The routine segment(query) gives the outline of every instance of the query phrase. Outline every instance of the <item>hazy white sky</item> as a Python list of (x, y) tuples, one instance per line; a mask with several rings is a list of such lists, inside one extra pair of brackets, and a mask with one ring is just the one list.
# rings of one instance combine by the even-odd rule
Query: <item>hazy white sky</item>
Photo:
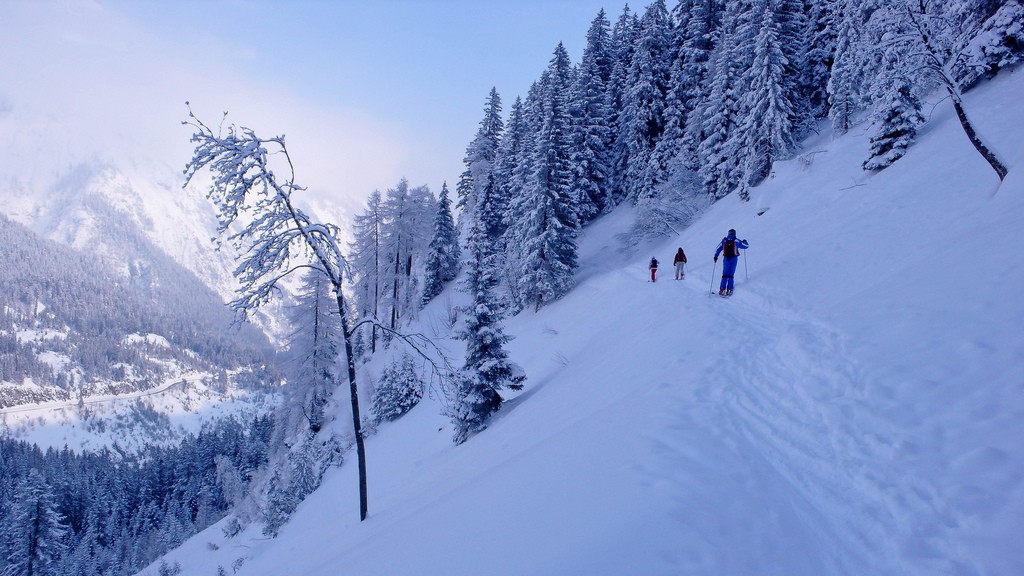
[[(298, 171), (298, 178), (311, 192), (362, 202), (370, 191), (393, 186), (402, 176), (438, 191), (444, 179), (454, 188), (467, 142), (474, 136), (489, 88), (497, 86), (507, 113), (516, 95), (523, 95), (545, 68), (557, 43), (563, 41), (574, 61), (579, 61), (589, 24), (603, 6), (613, 23), (626, 1), (580, 0), (165, 0), (0, 0), (0, 138), (0, 152), (18, 161), (0, 169), (0, 177), (30, 179), (87, 157), (145, 166), (159, 163), (180, 170), (190, 156), (189, 129), (179, 124), (186, 116), (185, 100), (208, 124), (229, 110), (229, 119), (266, 135), (285, 133)], [(642, 0), (630, 6), (640, 11), (650, 2)]]

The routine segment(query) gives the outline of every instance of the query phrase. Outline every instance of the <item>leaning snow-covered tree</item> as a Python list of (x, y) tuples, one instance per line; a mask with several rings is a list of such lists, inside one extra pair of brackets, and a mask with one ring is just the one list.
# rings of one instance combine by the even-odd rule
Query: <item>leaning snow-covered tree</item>
[(904, 69), (926, 73), (945, 90), (952, 102), (961, 127), (976, 150), (989, 164), (1002, 182), (1007, 174), (1007, 168), (984, 142), (967, 115), (962, 98), (962, 88), (953, 70), (965, 57), (963, 53), (957, 50), (957, 23), (949, 12), (952, 3), (929, 0), (889, 0), (871, 15), (871, 22), (880, 48), (899, 55), (905, 62)]
[[(670, 177), (655, 187), (654, 194), (641, 198), (637, 203), (636, 220), (625, 238), (627, 243), (634, 246), (644, 241), (677, 235), (689, 225), (711, 202), (710, 198), (703, 192), (700, 180), (696, 172), (688, 171), (677, 165), (674, 169), (669, 171)], [(676, 158), (676, 162), (681, 165), (684, 158)]]
[[(186, 186), (207, 169), (213, 178), (206, 196), (214, 203), (218, 216), (218, 239), (230, 242), (242, 255), (235, 274), (241, 284), (231, 305), (241, 320), (271, 300), (278, 291), (280, 282), (290, 274), (301, 269), (314, 269), (330, 284), (339, 316), (347, 367), (355, 442), (358, 460), (360, 519), (366, 518), (368, 508), (365, 452), (352, 343), (352, 329), (347, 318), (348, 311), (342, 286), (346, 263), (338, 244), (339, 230), (335, 225), (316, 223), (295, 205), (293, 195), (305, 189), (295, 182), (293, 165), (282, 135), (263, 139), (250, 129), (229, 124), (226, 134), (216, 133), (196, 117), (189, 107), (189, 118), (182, 123), (194, 128), (192, 139), (196, 146), (193, 157), (185, 167)], [(279, 180), (277, 174), (284, 174), (284, 180)]]

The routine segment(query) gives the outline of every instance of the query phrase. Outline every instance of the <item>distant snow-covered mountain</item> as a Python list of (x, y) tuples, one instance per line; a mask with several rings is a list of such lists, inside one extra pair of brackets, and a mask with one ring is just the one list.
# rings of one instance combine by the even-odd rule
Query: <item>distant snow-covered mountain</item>
[(179, 177), (169, 172), (146, 177), (130, 175), (116, 166), (99, 162), (85, 162), (72, 165), (48, 178), (27, 180), (14, 173), (9, 174), (7, 180), (0, 180), (0, 203), (3, 213), (47, 238), (100, 257), (112, 272), (127, 280), (146, 282), (145, 272), (156, 248), (182, 265), (226, 299), (231, 296), (234, 283), (231, 275), (233, 254), (216, 251), (211, 239), (216, 225), (212, 209), (204, 198), (194, 190), (182, 190)]

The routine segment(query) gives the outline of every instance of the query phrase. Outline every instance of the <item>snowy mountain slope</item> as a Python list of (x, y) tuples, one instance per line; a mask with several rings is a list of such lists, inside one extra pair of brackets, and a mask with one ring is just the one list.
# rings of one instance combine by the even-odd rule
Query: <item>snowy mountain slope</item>
[[(570, 295), (536, 313), (523, 313), (506, 324), (512, 357), (525, 368), (529, 381), (485, 431), (456, 448), (436, 397), (367, 440), (371, 516), (359, 523), (355, 466), (350, 462), (330, 473), (273, 541), (262, 538), (257, 525), (229, 540), (215, 526), (167, 556), (188, 574), (210, 574), (234, 565), (242, 575), (419, 574), (786, 574), (1022, 574), (1024, 563), (1017, 540), (1024, 529), (1024, 306), (1024, 261), (1013, 245), (1024, 204), (1024, 150), (1018, 132), (1024, 124), (1024, 72), (1017, 69), (967, 95), (968, 112), (1011, 169), (1003, 185), (970, 147), (946, 101), (938, 102), (918, 143), (895, 166), (874, 175), (859, 170), (867, 151), (868, 125), (834, 141), (827, 132), (807, 143), (805, 159), (782, 163), (746, 204), (732, 197), (721, 200), (680, 236), (627, 256), (618, 250), (614, 234), (629, 225), (626, 209), (590, 227), (582, 240), (580, 284)], [(750, 242), (733, 299), (708, 295), (722, 269), (709, 258), (728, 227)], [(691, 259), (686, 280), (647, 282), (646, 262), (652, 253), (666, 262), (680, 245)], [(443, 311), (443, 296), (420, 315), (426, 325)], [(349, 427), (341, 416), (332, 426), (343, 432)]]
[[(0, 363), (0, 436), (31, 440), (42, 447), (96, 448), (116, 444), (131, 451), (150, 443), (171, 443), (179, 441), (185, 429), (196, 431), (201, 424), (225, 415), (269, 410), (276, 397), (259, 384), (276, 382), (274, 374), (257, 367), (273, 358), (267, 342), (254, 328), (231, 329), (231, 315), (215, 293), (154, 249), (142, 251), (151, 258), (147, 266), (134, 260), (127, 278), (108, 273), (104, 262), (90, 253), (44, 239), (0, 214)], [(113, 221), (105, 228), (116, 233), (124, 230)], [(126, 243), (139, 241), (130, 233), (121, 236)]]
[[(210, 240), (216, 225), (212, 210), (204, 198), (193, 190), (185, 191), (180, 188), (181, 176), (170, 169), (149, 169), (144, 173), (130, 175), (116, 165), (98, 161), (85, 161), (70, 164), (65, 168), (42, 176), (31, 170), (15, 170), (12, 165), (6, 179), (0, 179), (0, 200), (4, 213), (43, 236), (79, 249), (86, 249), (108, 261), (112, 271), (128, 278), (131, 261), (147, 258), (146, 250), (130, 237), (136, 235), (144, 238), (191, 271), (225, 298), (230, 297), (233, 285), (229, 255), (216, 252)], [(110, 230), (112, 222), (116, 223), (117, 234)]]
[[(139, 286), (177, 281), (177, 275), (154, 275), (169, 259), (187, 270), (227, 302), (235, 298), (237, 283), (233, 276), (236, 254), (230, 245), (221, 251), (212, 239), (216, 234), (217, 223), (212, 204), (206, 199), (201, 184), (182, 189), (182, 172), (163, 163), (118, 164), (88, 159), (42, 175), (32, 169), (19, 170), (17, 165), (11, 165), (9, 173), (0, 168), (0, 211), (44, 237), (90, 253), (103, 259), (113, 273)], [(289, 329), (277, 320), (276, 303), (271, 303), (267, 313), (254, 314), (253, 321), (273, 339), (281, 339)], [(315, 210), (330, 214), (344, 224), (345, 218), (331, 202), (318, 202)], [(0, 136), (5, 123), (0, 120)]]

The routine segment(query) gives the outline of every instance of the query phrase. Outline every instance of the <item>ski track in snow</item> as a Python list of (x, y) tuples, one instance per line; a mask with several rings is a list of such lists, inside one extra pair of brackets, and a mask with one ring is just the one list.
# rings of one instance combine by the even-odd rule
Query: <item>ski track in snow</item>
[[(885, 386), (871, 385), (869, 373), (847, 354), (841, 333), (801, 312), (792, 295), (762, 284), (739, 282), (732, 298), (707, 297), (708, 306), (690, 306), (684, 314), (711, 314), (718, 331), (707, 338), (721, 340), (721, 355), (695, 379), (695, 386), (680, 386), (662, 416), (678, 420), (666, 428), (681, 430), (677, 438), (648, 438), (651, 449), (665, 465), (662, 469), (645, 471), (654, 477), (649, 483), (675, 483), (680, 531), (686, 533), (694, 519), (686, 512), (702, 489), (692, 479), (716, 475), (710, 464), (697, 461), (692, 447), (696, 426), (713, 436), (702, 441), (721, 443), (724, 461), (739, 461), (738, 466), (713, 465), (720, 470), (749, 469), (747, 478), (731, 478), (737, 506), (756, 505), (771, 513), (750, 515), (752, 525), (719, 527), (733, 539), (761, 539), (772, 544), (753, 546), (755, 550), (778, 549), (778, 557), (729, 558), (703, 553), (697, 543), (708, 536), (705, 525), (695, 537), (683, 539), (690, 548), (677, 551), (670, 563), (691, 574), (707, 570), (734, 573), (752, 570), (759, 574), (792, 573), (867, 574), (881, 566), (900, 567), (910, 573), (972, 573), (957, 555), (954, 515), (944, 510), (930, 479), (916, 475), (912, 469), (903, 469), (896, 458), (879, 463), (877, 454), (893, 453), (903, 441), (897, 429), (877, 412), (878, 397), (869, 399), (866, 392), (885, 393)], [(657, 293), (657, 309), (670, 310), (679, 307), (681, 289), (687, 299), (699, 298), (709, 278), (691, 274), (676, 287), (672, 279), (647, 285)], [(819, 557), (787, 557), (787, 542), (792, 542), (792, 550), (818, 550)], [(731, 512), (725, 518), (743, 517), (742, 512)]]

